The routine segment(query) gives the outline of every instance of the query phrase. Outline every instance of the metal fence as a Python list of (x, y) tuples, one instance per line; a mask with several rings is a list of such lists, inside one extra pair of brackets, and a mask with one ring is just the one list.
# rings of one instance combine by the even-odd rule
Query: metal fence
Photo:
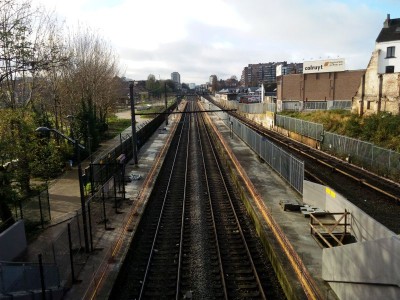
[(328, 109), (338, 109), (351, 110), (352, 106), (352, 100), (336, 100), (334, 101), (328, 101)]
[(391, 150), (378, 147), (371, 143), (325, 131), (323, 141), (321, 144), (321, 149), (325, 151), (330, 152), (338, 156), (350, 159), (351, 162), (359, 166), (372, 171), (380, 175), (388, 177), (397, 180), (400, 178), (400, 153)]
[(320, 110), (329, 110), (338, 109), (351, 110), (352, 104), (352, 100), (332, 100), (310, 101), (287, 100), (285, 101), (279, 100), (277, 108), (279, 112), (283, 111), (287, 111)]
[(251, 114), (262, 114), (268, 112), (275, 112), (276, 110), (276, 104), (274, 103), (254, 103), (248, 104), (242, 103), (238, 103), (238, 101), (232, 100), (219, 100), (222, 106), (228, 109), (237, 109), (239, 112)]
[(44, 283), (46, 289), (59, 288), (60, 286), (60, 275), (57, 266), (53, 264), (44, 264), (40, 267), (39, 263), (22, 263), (4, 262), (0, 262), (0, 294), (6, 295), (15, 292), (25, 291), (30, 293), (34, 290), (41, 290), (41, 268), (42, 266)]
[[(299, 160), (290, 154), (280, 148), (266, 138), (260, 135), (235, 118), (222, 111), (215, 113), (226, 125), (254, 151), (279, 174), (297, 191), (301, 194), (303, 193), (304, 169), (304, 162)], [(210, 109), (217, 111), (218, 107), (207, 101), (210, 105)]]
[(15, 203), (14, 216), (16, 220), (20, 219), (24, 219), (25, 227), (29, 228), (33, 228), (40, 227), (44, 228), (47, 223), (51, 220), (50, 209), (49, 196), (47, 187), (37, 192), (37, 195), (22, 200)]
[(323, 125), (321, 124), (311, 122), (285, 116), (280, 115), (276, 115), (276, 125), (283, 128), (301, 135), (309, 137), (318, 141), (322, 141), (324, 130)]
[(400, 153), (396, 152), (392, 150), (379, 147), (371, 143), (325, 131), (322, 124), (315, 123), (280, 115), (276, 115), (276, 125), (288, 130), (321, 142), (321, 149), (339, 157), (349, 159), (354, 164), (376, 173), (376, 174), (390, 178), (397, 181), (400, 176)]
[(305, 110), (327, 110), (328, 108), (328, 103), (325, 101), (306, 101), (305, 103), (304, 101), (303, 108)]
[[(65, 227), (58, 236), (44, 245), (41, 252), (44, 263), (54, 265), (58, 272), (58, 278), (64, 287), (69, 287), (79, 279), (79, 275), (85, 264), (91, 252), (99, 249), (98, 242), (103, 235), (107, 231), (113, 230), (113, 222), (119, 219), (120, 212), (125, 200), (124, 193), (125, 189), (122, 183), (122, 176), (113, 176), (92, 195), (87, 199), (85, 207), (86, 214), (88, 245), (88, 249), (85, 248), (85, 235), (83, 223), (82, 209), (77, 210), (75, 216), (70, 219), (65, 225)], [(3, 275), (8, 277), (10, 273), (3, 273)]]

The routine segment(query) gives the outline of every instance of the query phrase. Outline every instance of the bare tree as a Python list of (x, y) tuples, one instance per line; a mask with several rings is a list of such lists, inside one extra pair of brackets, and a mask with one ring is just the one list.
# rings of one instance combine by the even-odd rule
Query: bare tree
[(72, 33), (68, 41), (68, 46), (73, 59), (69, 65), (63, 69), (63, 93), (59, 100), (62, 101), (63, 111), (64, 115), (74, 115), (79, 124), (75, 124), (87, 143), (87, 135), (90, 134), (95, 145), (98, 144), (96, 130), (102, 130), (102, 126), (105, 124), (107, 115), (115, 109), (118, 92), (116, 78), (118, 74), (118, 67), (117, 58), (112, 49), (108, 44), (90, 29), (87, 29), (83, 31)]
[(48, 13), (42, 8), (33, 8), (30, 0), (21, 1), (15, 0), (0, 0), (0, 96), (4, 106), (13, 108), (24, 105), (32, 100), (32, 92), (34, 89), (34, 79), (53, 66), (57, 66), (64, 63), (67, 58), (59, 55), (62, 44), (55, 43), (54, 36), (55, 28), (57, 23), (52, 14)]

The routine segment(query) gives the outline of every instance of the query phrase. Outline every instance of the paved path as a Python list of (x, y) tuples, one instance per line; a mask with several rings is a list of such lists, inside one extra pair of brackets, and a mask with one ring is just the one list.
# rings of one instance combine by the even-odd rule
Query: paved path
[[(51, 218), (50, 225), (33, 240), (29, 242), (28, 248), (22, 259), (32, 262), (37, 262), (37, 255), (45, 250), (42, 249), (47, 248), (51, 241), (55, 239), (61, 232), (65, 231), (65, 226), (66, 222), (76, 215), (76, 211), (81, 208), (81, 204), (78, 175), (78, 169), (75, 164), (72, 168), (68, 169), (58, 178), (49, 182), (49, 188), (50, 210)], [(115, 138), (102, 142), (98, 150), (93, 154), (93, 158), (100, 157), (107, 153), (120, 143), (120, 138), (118, 134)], [(116, 114), (120, 119), (130, 119), (130, 111), (123, 111)], [(122, 132), (122, 136), (131, 135), (132, 131), (131, 127), (129, 127)], [(88, 158), (81, 163), (83, 167), (90, 164), (90, 159)], [(137, 126), (146, 121), (138, 116), (137, 120)]]

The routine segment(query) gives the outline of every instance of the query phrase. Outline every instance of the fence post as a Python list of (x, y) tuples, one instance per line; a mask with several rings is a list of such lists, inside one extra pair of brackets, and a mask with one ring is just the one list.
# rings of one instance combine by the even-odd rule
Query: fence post
[(43, 230), (44, 228), (44, 224), (43, 215), (41, 201), (41, 193), (39, 193), (38, 198), (39, 203), (40, 217), (42, 228)]
[(46, 290), (45, 286), (44, 273), (42, 259), (42, 254), (38, 254), (39, 265), (40, 277), (41, 285), (42, 295), (42, 299), (45, 300), (46, 300)]
[(49, 222), (51, 219), (51, 212), (49, 194), (48, 187), (48, 183), (46, 180), (46, 190), (47, 198), (46, 196), (47, 200), (47, 204), (49, 216)]
[(69, 222), (67, 226), (68, 228), (68, 235), (69, 253), (70, 259), (71, 271), (72, 283), (75, 283), (76, 281), (74, 269), (73, 256), (72, 242), (71, 231), (70, 224)]
[(104, 228), (106, 231), (107, 229), (107, 223), (106, 210), (105, 203), (104, 190), (104, 186), (102, 186), (102, 196), (103, 212)]
[(90, 243), (91, 251), (93, 252), (94, 248), (93, 250), (93, 237), (92, 230), (91, 213), (91, 199), (87, 202), (88, 208), (87, 206), (88, 210), (88, 217), (89, 229), (89, 233)]
[(116, 183), (115, 173), (113, 177), (114, 193), (114, 201), (115, 209), (115, 213), (118, 214), (117, 199)]

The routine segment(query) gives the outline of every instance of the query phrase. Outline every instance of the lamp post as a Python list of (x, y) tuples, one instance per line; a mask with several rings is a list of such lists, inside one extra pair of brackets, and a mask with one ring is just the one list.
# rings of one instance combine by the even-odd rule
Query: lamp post
[(164, 85), (164, 90), (165, 106), (165, 113), (166, 111), (165, 118), (165, 125), (168, 126), (168, 113), (167, 109), (168, 111), (167, 95), (167, 85), (165, 80)]
[(137, 149), (137, 143), (136, 128), (135, 111), (135, 107), (133, 93), (133, 86), (134, 86), (133, 82), (130, 82), (129, 85), (130, 96), (131, 116), (132, 137), (133, 150), (133, 154), (134, 164), (137, 165), (138, 165)]
[(86, 207), (84, 191), (82, 175), (82, 170), (80, 158), (80, 149), (78, 148), (85, 149), (85, 147), (78, 143), (78, 141), (69, 137), (65, 135), (61, 132), (55, 129), (50, 128), (46, 127), (38, 127), (35, 131), (42, 133), (49, 132), (53, 132), (60, 136), (64, 138), (73, 144), (74, 144), (75, 150), (77, 153), (78, 172), (79, 184), (80, 195), (82, 214), (83, 228), (84, 234), (85, 250), (87, 254), (89, 251), (89, 245), (87, 225), (86, 216)]

